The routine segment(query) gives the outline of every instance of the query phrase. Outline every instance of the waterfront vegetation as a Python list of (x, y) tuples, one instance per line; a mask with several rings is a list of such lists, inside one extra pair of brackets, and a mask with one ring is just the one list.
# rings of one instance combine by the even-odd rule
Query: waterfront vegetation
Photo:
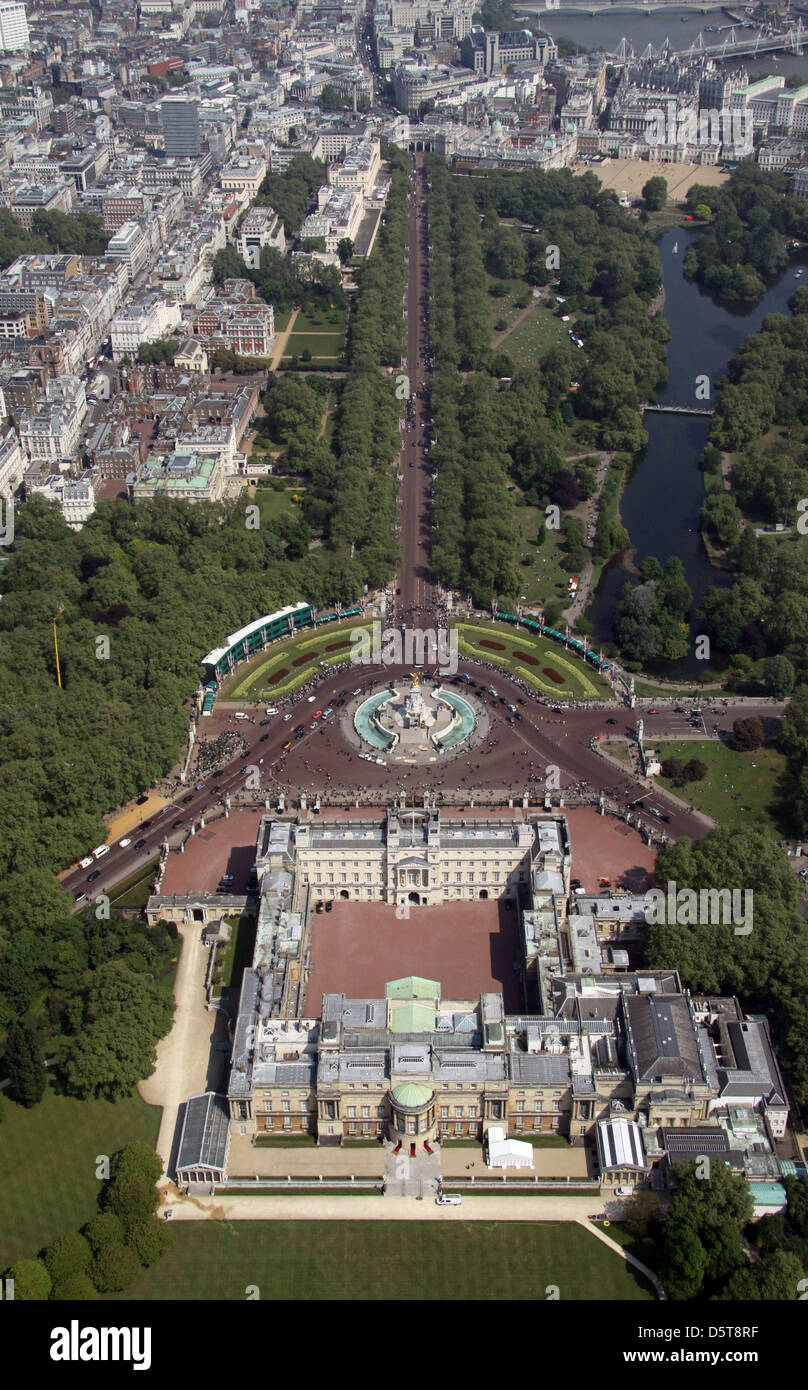
[(644, 1280), (617, 1255), (575, 1223), (461, 1221), (431, 1222), (348, 1221), (178, 1223), (174, 1247), (153, 1270), (144, 1271), (128, 1292), (131, 1299), (242, 1300), (246, 1284), (258, 1285), (262, 1301), (307, 1300), (373, 1301), (378, 1300), (533, 1300), (551, 1284), (559, 1286), (562, 1299), (601, 1301), (607, 1288), (611, 1300), (645, 1300), (653, 1297)]
[(755, 302), (763, 297), (767, 282), (787, 265), (789, 260), (788, 239), (808, 239), (808, 206), (805, 199), (788, 195), (789, 177), (785, 172), (762, 171), (754, 158), (743, 160), (729, 182), (721, 186), (692, 185), (687, 194), (687, 207), (692, 214), (700, 207), (709, 207), (713, 217), (708, 224), (700, 228), (688, 247), (684, 259), (685, 274), (701, 283), (727, 304)]
[[(594, 447), (634, 454), (646, 441), (639, 406), (664, 382), (667, 324), (648, 310), (662, 280), (654, 241), (592, 174), (575, 179), (568, 171), (513, 175), (487, 174), (471, 182), (450, 176), (442, 159), (429, 158), (431, 339), (435, 362), (431, 391), (436, 440), (431, 455), (436, 467), (433, 564), (444, 584), (471, 593), (479, 607), (488, 607), (494, 597), (516, 599), (526, 587), (519, 573), (519, 530), (513, 512), (521, 496), (530, 507), (558, 506), (564, 518), (565, 569), (578, 574), (588, 559), (584, 529), (574, 512), (593, 486), (566, 457)], [(616, 518), (616, 495), (625, 465), (622, 461), (606, 496), (610, 511), (598, 534), (599, 564), (625, 545), (626, 537)], [(495, 348), (491, 339), (512, 326), (525, 300), (519, 281), (531, 295), (535, 286), (549, 286), (550, 303), (538, 303)], [(573, 344), (560, 317), (569, 312), (585, 348)], [(497, 389), (500, 377), (512, 377), (508, 389)], [(501, 320), (489, 302), (504, 304)], [(522, 234), (522, 222), (535, 230)]]

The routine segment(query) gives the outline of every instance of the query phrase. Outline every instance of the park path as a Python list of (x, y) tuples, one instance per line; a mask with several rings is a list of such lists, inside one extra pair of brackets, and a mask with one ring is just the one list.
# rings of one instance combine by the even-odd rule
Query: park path
[(156, 1067), (151, 1076), (139, 1084), (138, 1092), (147, 1104), (163, 1107), (156, 1148), (167, 1172), (175, 1139), (180, 1108), (190, 1096), (204, 1092), (210, 1085), (209, 1066), (212, 1058), (222, 1059), (222, 1054), (214, 1051), (212, 1045), (214, 1032), (218, 1026), (221, 1037), (225, 1036), (224, 1020), (220, 1013), (206, 1010), (204, 983), (207, 964), (207, 948), (203, 947), (201, 926), (198, 922), (178, 927), (182, 948), (174, 986), (175, 1014), (171, 1031), (158, 1042)]
[(531, 302), (523, 309), (518, 312), (514, 320), (509, 326), (494, 337), (492, 341), (492, 349), (495, 350), (499, 348), (502, 343), (524, 320), (540, 300), (531, 300)]
[(174, 1209), (174, 1220), (324, 1220), (461, 1221), (477, 1220), (546, 1221), (579, 1221), (587, 1227), (587, 1214), (598, 1201), (598, 1195), (529, 1197), (467, 1195), (460, 1206), (438, 1207), (432, 1199), (419, 1200), (415, 1197), (310, 1194), (288, 1195), (217, 1194), (212, 1196), (178, 1196), (173, 1188), (167, 1188), (165, 1205)]
[(283, 356), (286, 350), (288, 340), (294, 328), (294, 325), (300, 312), (299, 307), (292, 310), (286, 329), (281, 332), (277, 337), (270, 358), (270, 370), (277, 370)]

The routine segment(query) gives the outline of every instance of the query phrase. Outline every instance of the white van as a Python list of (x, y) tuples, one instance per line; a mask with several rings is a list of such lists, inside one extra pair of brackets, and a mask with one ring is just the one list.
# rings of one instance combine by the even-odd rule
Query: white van
[(106, 844), (96, 847), (92, 852), (93, 857), (97, 860), (104, 856), (110, 850), (110, 846)]
[(88, 856), (80, 860), (80, 867), (85, 868), (91, 867), (93, 863), (93, 859), (92, 856)]
[(435, 1200), (437, 1205), (460, 1205), (462, 1201), (461, 1194), (451, 1193), (449, 1194), (439, 1194)]
[(274, 706), (267, 706), (265, 712), (266, 716), (268, 717), (278, 714), (278, 708)]
[(242, 711), (235, 712), (235, 719), (244, 719), (248, 718), (247, 714)]

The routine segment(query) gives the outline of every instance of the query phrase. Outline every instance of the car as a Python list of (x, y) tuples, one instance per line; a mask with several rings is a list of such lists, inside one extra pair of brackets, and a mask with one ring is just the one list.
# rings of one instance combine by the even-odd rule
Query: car
[(151, 827), (153, 821), (146, 821), (142, 822), (139, 828), (142, 830), (145, 830)]
[(193, 793), (189, 793), (184, 797), (182, 799), (183, 804), (187, 804), (193, 800)]
[(125, 848), (131, 844), (131, 838), (127, 837), (122, 839), (119, 843), (119, 848)]
[(234, 876), (231, 874), (223, 874), (220, 879), (219, 882), (226, 885), (232, 884), (234, 880)]
[(460, 1205), (462, 1201), (461, 1195), (454, 1193), (441, 1193), (436, 1196), (435, 1205)]
[(246, 774), (249, 770), (249, 767), (246, 765), (240, 769), (240, 775)]
[(101, 871), (96, 869), (92, 873), (87, 876), (87, 882), (89, 883), (93, 882), (99, 878)]
[(134, 847), (135, 849), (139, 849), (143, 847), (146, 843), (145, 839), (141, 838), (135, 842)]
[(313, 717), (316, 720), (322, 717), (322, 710), (318, 710), (314, 712)]
[(74, 896), (77, 903), (83, 900), (86, 896), (83, 891), (78, 891)]
[(287, 712), (287, 713), (283, 715), (283, 722), (289, 722), (293, 718), (292, 714)]
[(172, 825), (172, 829), (177, 829), (183, 825), (183, 818), (178, 818)]
[(327, 901), (325, 907), (326, 912), (331, 912), (333, 907), (333, 901)]
[(270, 723), (270, 721), (267, 717), (259, 721), (259, 726), (263, 727)]
[(309, 724), (309, 730), (314, 730), (318, 727), (317, 722), (318, 721), (314, 720)]
[(263, 735), (262, 735), (259, 741), (262, 743), (267, 741), (269, 737), (269, 734), (265, 734)]
[(507, 723), (512, 726), (515, 722), (515, 719), (513, 715), (509, 715), (507, 719)]
[(619, 1186), (614, 1189), (614, 1196), (620, 1198), (628, 1198), (633, 1195), (634, 1189), (629, 1186)]
[(204, 780), (196, 784), (196, 791), (200, 791), (204, 789), (206, 785)]
[(295, 732), (295, 736), (294, 734), (295, 741), (298, 741), (305, 736), (305, 729), (301, 729), (299, 732)]
[(80, 861), (80, 867), (87, 868), (91, 866), (94, 862), (92, 856), (87, 856)]
[(606, 720), (606, 725), (615, 725), (618, 723), (617, 719), (611, 717)]
[(168, 1220), (172, 1220), (174, 1216), (174, 1212), (172, 1208), (167, 1208), (164, 1213), (164, 1219), (168, 1221)]
[(248, 715), (242, 711), (238, 711), (234, 713), (236, 719), (247, 719)]
[(221, 788), (220, 784), (216, 784), (211, 789), (212, 794), (219, 792)]
[(108, 853), (110, 849), (110, 845), (104, 844), (95, 848), (92, 852), (93, 858), (97, 860)]
[(329, 719), (333, 714), (333, 709), (328, 707), (323, 713), (323, 719)]
[(288, 751), (291, 747), (292, 746), (291, 741), (287, 741), (283, 746), (282, 751)]
[(647, 713), (650, 714), (658, 714), (659, 712), (658, 708), (654, 707), (652, 707), (648, 709)]
[(310, 703), (314, 703), (317, 697), (312, 695), (307, 697), (307, 702)]

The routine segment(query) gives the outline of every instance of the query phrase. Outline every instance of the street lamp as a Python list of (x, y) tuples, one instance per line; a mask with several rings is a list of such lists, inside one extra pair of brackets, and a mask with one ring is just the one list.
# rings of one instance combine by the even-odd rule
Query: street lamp
[(59, 688), (62, 688), (59, 659), (58, 646), (56, 628), (56, 621), (58, 617), (64, 610), (64, 605), (60, 602), (57, 606), (57, 610), (53, 620), (53, 637), (56, 665), (57, 683)]

